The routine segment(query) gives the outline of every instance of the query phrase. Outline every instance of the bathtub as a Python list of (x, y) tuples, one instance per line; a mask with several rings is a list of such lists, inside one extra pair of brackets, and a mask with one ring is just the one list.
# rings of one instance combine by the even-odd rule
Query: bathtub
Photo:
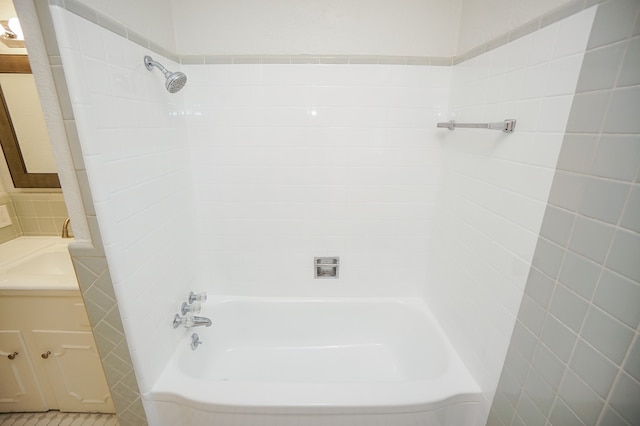
[[(283, 426), (326, 425), (474, 425), (479, 415), (480, 390), (460, 360), (424, 303), (418, 299), (298, 299), (228, 298), (207, 301), (201, 314), (214, 320), (212, 327), (175, 330), (186, 334), (159, 379), (145, 397), (152, 425), (279, 425)], [(197, 332), (203, 343), (194, 351), (190, 346), (192, 332)]]

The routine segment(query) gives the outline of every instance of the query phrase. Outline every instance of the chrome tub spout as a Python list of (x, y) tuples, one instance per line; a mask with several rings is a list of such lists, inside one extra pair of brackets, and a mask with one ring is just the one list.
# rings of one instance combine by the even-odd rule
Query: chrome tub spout
[(209, 327), (213, 324), (212, 323), (211, 319), (204, 317), (198, 316), (194, 316), (193, 319), (193, 323), (192, 327), (203, 326)]
[(190, 313), (185, 314), (187, 315), (181, 316), (178, 314), (175, 315), (173, 321), (173, 327), (178, 328), (181, 324), (186, 328), (191, 328), (201, 326), (211, 327), (212, 323), (211, 319), (204, 317), (199, 316), (195, 316)]

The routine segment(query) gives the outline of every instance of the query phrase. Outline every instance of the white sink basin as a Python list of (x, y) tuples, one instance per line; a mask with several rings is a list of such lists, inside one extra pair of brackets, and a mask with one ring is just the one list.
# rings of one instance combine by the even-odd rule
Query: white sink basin
[(7, 273), (12, 274), (26, 274), (49, 275), (64, 275), (73, 274), (73, 266), (68, 252), (64, 251), (54, 251), (50, 252), (46, 252), (20, 263), (17, 265), (7, 270)]
[(74, 240), (55, 237), (21, 237), (0, 245), (0, 296), (5, 291), (26, 290), (30, 291), (35, 290), (58, 291), (79, 290), (72, 262), (68, 249), (68, 244)]

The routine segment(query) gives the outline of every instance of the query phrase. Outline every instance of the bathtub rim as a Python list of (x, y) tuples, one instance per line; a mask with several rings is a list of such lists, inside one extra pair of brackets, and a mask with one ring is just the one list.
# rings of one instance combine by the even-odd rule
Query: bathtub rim
[[(199, 380), (181, 373), (180, 368), (176, 363), (180, 362), (180, 355), (188, 344), (192, 330), (186, 330), (160, 377), (144, 397), (150, 402), (173, 403), (208, 412), (279, 414), (348, 414), (359, 413), (365, 410), (372, 413), (401, 413), (429, 411), (456, 403), (480, 403), (482, 399), (481, 390), (461, 360), (430, 309), (422, 298), (415, 297), (321, 298), (250, 297), (244, 296), (214, 296), (207, 305), (232, 302), (244, 303), (277, 302), (289, 302), (388, 303), (408, 305), (421, 310), (427, 317), (442, 339), (444, 345), (443, 349), (450, 359), (448, 366), (441, 376), (433, 379), (396, 382), (268, 382), (246, 381), (215, 381)], [(279, 395), (276, 399), (271, 395)]]

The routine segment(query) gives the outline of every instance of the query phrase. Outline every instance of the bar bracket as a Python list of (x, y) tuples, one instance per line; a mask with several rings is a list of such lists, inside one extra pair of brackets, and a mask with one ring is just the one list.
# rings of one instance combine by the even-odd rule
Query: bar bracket
[(495, 130), (500, 130), (506, 133), (513, 133), (516, 123), (516, 119), (507, 119), (502, 122), (488, 123), (458, 123), (453, 120), (447, 122), (443, 122), (437, 123), (437, 128), (446, 128), (450, 130), (454, 130), (457, 128), (479, 128)]

